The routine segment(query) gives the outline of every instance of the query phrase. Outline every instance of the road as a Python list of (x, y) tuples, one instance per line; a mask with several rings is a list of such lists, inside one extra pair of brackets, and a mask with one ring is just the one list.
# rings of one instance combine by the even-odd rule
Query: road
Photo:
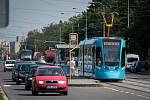
[[(0, 78), (1, 84), (3, 87), (9, 98), (9, 100), (120, 100), (150, 100), (150, 93), (148, 92), (138, 90), (140, 91), (135, 90), (137, 89), (127, 88), (129, 86), (132, 86), (136, 84), (137, 87), (138, 85), (138, 83), (141, 82), (140, 85), (144, 84), (144, 87), (150, 90), (150, 88), (148, 87), (150, 83), (150, 78), (148, 75), (144, 75), (128, 74), (127, 76), (127, 80), (120, 83), (116, 82), (103, 82), (101, 83), (105, 86), (101, 87), (69, 87), (69, 92), (68, 96), (62, 96), (58, 94), (41, 94), (38, 96), (33, 96), (31, 95), (31, 91), (24, 90), (24, 84), (20, 85), (16, 85), (15, 82), (12, 82), (11, 77), (11, 72), (3, 72), (3, 69), (1, 64), (0, 69)], [(127, 87), (119, 86), (121, 84)], [(141, 85), (140, 87), (142, 87)], [(129, 83), (131, 84), (128, 84)]]

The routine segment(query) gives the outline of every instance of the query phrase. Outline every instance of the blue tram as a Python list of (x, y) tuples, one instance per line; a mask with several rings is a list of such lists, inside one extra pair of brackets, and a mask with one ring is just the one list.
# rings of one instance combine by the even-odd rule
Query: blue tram
[(125, 40), (120, 37), (97, 37), (95, 38), (87, 39), (79, 42), (79, 59), (78, 63), (79, 69), (79, 75), (81, 76), (92, 77), (96, 79), (103, 80), (124, 80), (125, 78), (125, 74), (126, 56), (126, 45)]

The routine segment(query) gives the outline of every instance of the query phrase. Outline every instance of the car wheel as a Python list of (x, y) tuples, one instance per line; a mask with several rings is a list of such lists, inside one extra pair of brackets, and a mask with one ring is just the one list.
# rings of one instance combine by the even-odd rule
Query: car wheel
[(30, 90), (30, 87), (29, 86), (25, 84), (25, 90)]
[(19, 85), (20, 85), (21, 82), (18, 80), (16, 80), (16, 84)]
[(12, 81), (15, 82), (15, 80), (16, 79), (12, 78)]
[(63, 92), (60, 94), (64, 95), (68, 95), (68, 92)]
[(38, 94), (38, 90), (37, 92), (34, 86), (32, 89), (32, 95), (37, 96)]

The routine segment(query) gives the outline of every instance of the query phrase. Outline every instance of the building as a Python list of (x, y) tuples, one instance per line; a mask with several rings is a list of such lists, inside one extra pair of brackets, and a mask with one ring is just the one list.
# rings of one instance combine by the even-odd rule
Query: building
[(13, 54), (17, 53), (18, 52), (19, 52), (20, 47), (20, 43), (18, 42), (13, 41), (11, 42), (10, 43), (10, 52)]

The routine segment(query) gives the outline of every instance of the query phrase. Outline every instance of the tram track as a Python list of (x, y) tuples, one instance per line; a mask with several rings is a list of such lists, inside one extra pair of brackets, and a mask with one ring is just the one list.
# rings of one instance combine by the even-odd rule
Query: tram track
[(126, 80), (126, 81), (135, 82), (146, 85), (150, 85), (150, 81), (145, 81), (139, 80), (127, 79)]
[(134, 90), (142, 91), (143, 92), (150, 93), (150, 84), (144, 81), (143, 82), (139, 82), (139, 80), (135, 81), (136, 80), (131, 80), (127, 79), (127, 80), (120, 82), (104, 82), (103, 85), (105, 86), (112, 87), (110, 86), (115, 86), (119, 87), (126, 88)]

